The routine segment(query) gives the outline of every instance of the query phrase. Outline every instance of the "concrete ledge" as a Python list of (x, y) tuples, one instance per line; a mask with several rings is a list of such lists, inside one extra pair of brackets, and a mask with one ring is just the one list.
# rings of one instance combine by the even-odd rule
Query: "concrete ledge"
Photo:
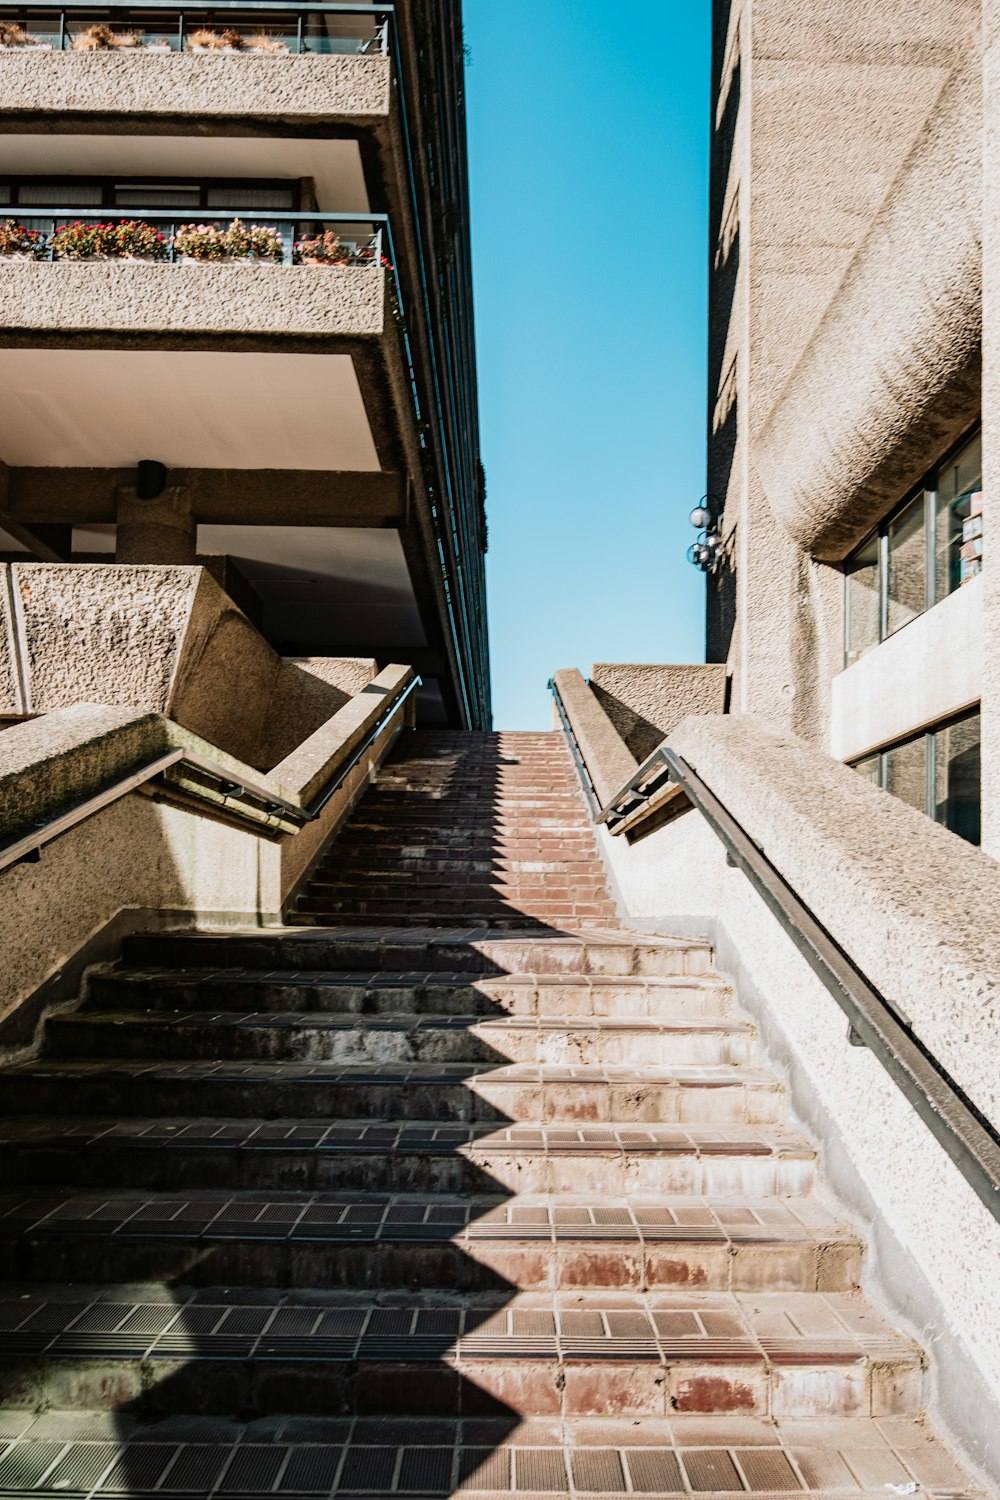
[(984, 579), (981, 574), (901, 629), (832, 679), (831, 753), (839, 760), (852, 760), (974, 706), (982, 697), (984, 646), (983, 595)]
[(595, 790), (603, 808), (637, 769), (637, 762), (594, 694), (577, 669), (564, 669), (553, 673), (553, 681), (559, 693)]
[(978, 416), (982, 278), (981, 219), (982, 67), (975, 55), (946, 82), (938, 110), (843, 280), (817, 330), (770, 413), (759, 413), (752, 455), (775, 514), (800, 549), (822, 560), (840, 560), (870, 528), (873, 520), (901, 497)]
[(641, 763), (666, 738), (677, 723), (690, 714), (721, 714), (726, 710), (727, 670), (725, 665), (683, 664), (594, 663), (590, 676), (590, 685), (598, 702), (636, 760)]
[(320, 120), (380, 121), (388, 116), (391, 98), (391, 64), (387, 57), (257, 55), (173, 53), (136, 49), (91, 54), (14, 48), (0, 52), (0, 96), (3, 113), (64, 113), (237, 118), (251, 116)]
[(270, 774), (274, 780), (292, 789), (295, 799), (305, 807), (321, 794), (339, 764), (353, 752), (373, 726), (388, 700), (403, 690), (414, 675), (412, 668), (404, 665), (390, 665), (365, 686), (323, 725), (274, 768)]
[(995, 1061), (1000, 1052), (1000, 868), (992, 859), (897, 799), (793, 735), (748, 716), (686, 719), (671, 736), (671, 747), (695, 769), (863, 973), (912, 1024), (918, 1037), (990, 1120), (1000, 1124), (1000, 1080)]
[(21, 331), (246, 334), (373, 338), (385, 332), (385, 272), (371, 267), (317, 267), (258, 264), (157, 264), (117, 260), (98, 262), (0, 262), (0, 310), (6, 331)]

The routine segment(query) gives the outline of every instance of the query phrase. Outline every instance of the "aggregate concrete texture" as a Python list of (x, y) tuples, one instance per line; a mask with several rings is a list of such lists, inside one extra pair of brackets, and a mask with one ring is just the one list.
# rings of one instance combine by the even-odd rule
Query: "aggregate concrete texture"
[(692, 766), (879, 991), (911, 1021), (921, 1039), (988, 1118), (1000, 1122), (1000, 1081), (995, 1064), (1000, 1044), (1000, 867), (988, 856), (797, 737), (750, 716), (688, 717), (670, 736), (671, 747)]
[(51, 262), (0, 262), (0, 299), (6, 327), (35, 332), (118, 331), (154, 333), (298, 335), (374, 339), (385, 331), (386, 272), (374, 267), (307, 267), (251, 262), (176, 264), (119, 260), (88, 262), (63, 261)]
[(1000, 631), (995, 622), (1000, 621), (1000, 538), (997, 526), (997, 496), (1000, 492), (1000, 0), (988, 0), (982, 16), (988, 45), (984, 60), (984, 147), (982, 184), (984, 216), (983, 272), (983, 433), (984, 493), (989, 499), (984, 512), (984, 616), (982, 701), (982, 770), (983, 848), (1000, 858)]
[(588, 684), (577, 669), (563, 669), (553, 673), (553, 681), (560, 694), (597, 797), (603, 808), (635, 772), (638, 762)]
[(199, 54), (137, 49), (85, 53), (19, 49), (0, 50), (0, 99), (16, 104), (19, 112), (235, 118), (256, 116), (312, 120), (348, 120), (373, 123), (388, 117), (391, 98), (391, 64), (387, 57), (205, 53)]
[(798, 547), (811, 556), (833, 561), (842, 557), (978, 415), (982, 277), (981, 212), (982, 70), (977, 52), (948, 78), (939, 105), (755, 441), (753, 455), (773, 510)]
[(692, 714), (722, 714), (726, 708), (727, 672), (725, 665), (690, 665), (594, 663), (590, 676), (590, 684), (598, 702), (638, 763), (642, 762), (682, 719)]

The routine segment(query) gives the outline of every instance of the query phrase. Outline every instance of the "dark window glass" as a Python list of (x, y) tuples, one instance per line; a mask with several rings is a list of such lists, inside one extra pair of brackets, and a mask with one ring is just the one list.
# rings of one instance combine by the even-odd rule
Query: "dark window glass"
[(918, 810), (925, 813), (927, 801), (927, 753), (926, 736), (923, 735), (895, 746), (884, 752), (885, 780), (885, 789)]
[(983, 542), (982, 445), (981, 434), (977, 434), (938, 474), (936, 495), (935, 600), (941, 600), (981, 571)]
[(981, 833), (981, 758), (980, 749), (981, 727), (980, 715), (976, 713), (954, 724), (936, 731), (934, 735), (934, 759), (935, 763), (933, 816), (951, 831), (972, 843), (979, 844)]

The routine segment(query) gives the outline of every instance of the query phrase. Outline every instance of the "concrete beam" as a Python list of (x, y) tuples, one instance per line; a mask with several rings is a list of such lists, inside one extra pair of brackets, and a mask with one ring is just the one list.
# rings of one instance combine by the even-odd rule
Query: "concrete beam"
[[(378, 527), (402, 525), (407, 515), (407, 476), (398, 472), (171, 469), (168, 483), (187, 492), (196, 521), (202, 524), (231, 524)], [(112, 524), (116, 518), (116, 493), (135, 484), (134, 468), (12, 468), (8, 470), (7, 505), (0, 513), (0, 525), (15, 535), (14, 525), (38, 527), (56, 524)]]

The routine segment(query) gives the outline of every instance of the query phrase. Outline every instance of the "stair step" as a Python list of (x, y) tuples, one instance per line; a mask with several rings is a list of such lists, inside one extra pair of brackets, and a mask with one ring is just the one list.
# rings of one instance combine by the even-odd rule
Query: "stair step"
[(197, 1009), (260, 1010), (376, 1016), (384, 1014), (494, 1016), (505, 1014), (551, 1016), (668, 1017), (678, 1022), (727, 1016), (732, 1004), (730, 986), (713, 976), (612, 976), (552, 973), (538, 976), (524, 974), (408, 973), (278, 970), (233, 967), (229, 969), (201, 968), (96, 971), (90, 978), (90, 1002), (100, 1008), (193, 1010)]
[(401, 1494), (445, 1497), (456, 1493), (533, 1500), (558, 1494), (745, 1495), (748, 1489), (762, 1500), (804, 1489), (813, 1500), (886, 1500), (885, 1484), (916, 1485), (958, 1500), (972, 1500), (977, 1493), (947, 1452), (918, 1420), (857, 1418), (774, 1424), (747, 1416), (695, 1417), (675, 1414), (652, 1419), (380, 1418), (300, 1418), (243, 1422), (185, 1416), (146, 1421), (120, 1413), (34, 1412), (8, 1413), (9, 1445), (0, 1460), (0, 1495), (49, 1499), (83, 1493), (96, 1480), (95, 1494), (236, 1494), (252, 1498), (278, 1493), (287, 1500), (314, 1500), (317, 1495), (353, 1496), (360, 1490), (371, 1500), (397, 1500)]
[(316, 928), (308, 934), (296, 929), (208, 934), (138, 934), (125, 939), (122, 958), (127, 967), (204, 967), (317, 971), (321, 970), (437, 972), (442, 970), (500, 976), (515, 974), (570, 974), (659, 977), (709, 973), (710, 946), (696, 941), (642, 938), (631, 934), (548, 934), (529, 929), (500, 934), (474, 926), (449, 930), (433, 924), (417, 930), (386, 926), (377, 934), (363, 927)]
[(170, 1011), (158, 1009), (135, 1013), (86, 1011), (49, 1020), (46, 1032), (48, 1054), (59, 1057), (114, 1057), (294, 1060), (356, 1062), (449, 1062), (557, 1064), (596, 1063), (645, 1065), (652, 1059), (662, 1065), (738, 1065), (748, 1063), (755, 1030), (738, 1020), (667, 1023), (650, 1018), (576, 1018), (500, 1017), (394, 1014), (366, 1018), (361, 1027), (355, 1017), (250, 1012)]
[(687, 1285), (708, 1291), (839, 1291), (857, 1288), (861, 1252), (857, 1237), (811, 1200), (729, 1202), (655, 1197), (610, 1198), (481, 1196), (196, 1192), (179, 1195), (130, 1191), (98, 1195), (14, 1195), (0, 1200), (0, 1277), (64, 1283), (97, 1279), (174, 1281), (202, 1285), (490, 1291), (515, 1286), (522, 1291), (617, 1287), (639, 1291)]
[(668, 1126), (500, 1126), (422, 1122), (280, 1120), (265, 1123), (245, 1118), (108, 1119), (70, 1116), (57, 1121), (30, 1117), (0, 1119), (0, 1181), (8, 1186), (145, 1187), (164, 1190), (202, 1188), (491, 1193), (499, 1186), (512, 1192), (681, 1193), (727, 1198), (805, 1195), (815, 1186), (815, 1151), (809, 1143), (780, 1127), (727, 1125), (724, 1129)]
[(5, 1113), (41, 1112), (245, 1115), (258, 1119), (290, 1115), (320, 1118), (398, 1118), (401, 1110), (412, 1119), (683, 1123), (767, 1123), (775, 1120), (785, 1097), (773, 1076), (763, 1070), (716, 1067), (639, 1068), (634, 1066), (580, 1065), (371, 1064), (352, 1066), (307, 1062), (222, 1062), (102, 1059), (31, 1062), (8, 1070), (0, 1108)]

